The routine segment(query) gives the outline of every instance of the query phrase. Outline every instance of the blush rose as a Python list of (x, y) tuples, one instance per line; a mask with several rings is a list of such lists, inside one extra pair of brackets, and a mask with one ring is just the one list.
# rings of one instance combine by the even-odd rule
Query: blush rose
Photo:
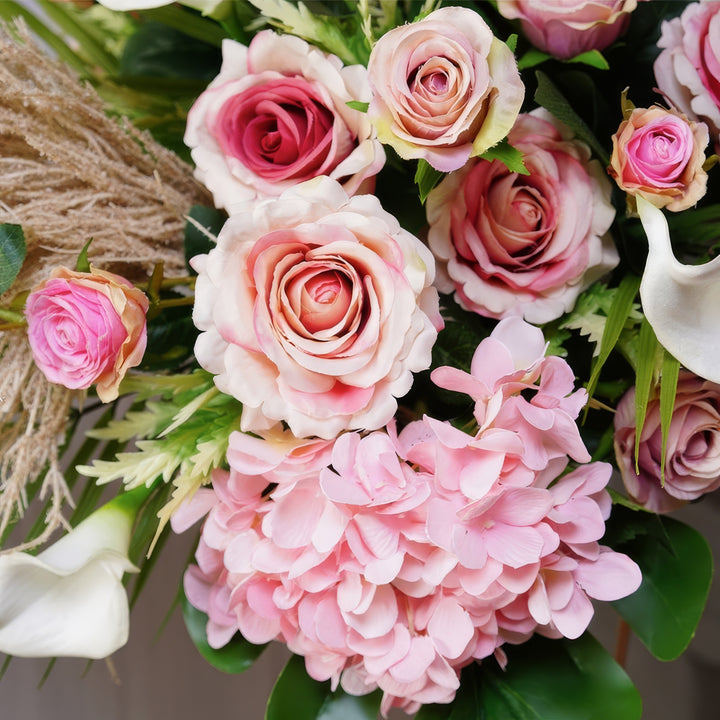
[(626, 488), (631, 498), (651, 511), (662, 513), (671, 511), (720, 487), (720, 386), (705, 380), (687, 371), (681, 370), (665, 453), (664, 484), (661, 475), (662, 441), (659, 398), (651, 398), (648, 404), (645, 421), (640, 437), (639, 454), (639, 472), (635, 472), (635, 388), (625, 394), (618, 405), (614, 421), (615, 430), (614, 441), (616, 459)]
[(348, 106), (351, 101), (368, 101), (370, 92), (365, 68), (359, 65), (345, 67), (336, 56), (325, 54), (299, 38), (267, 30), (259, 32), (247, 47), (230, 39), (223, 42), (223, 63), (220, 73), (199, 97), (189, 112), (184, 141), (191, 149), (198, 179), (206, 185), (213, 195), (216, 206), (224, 208), (231, 214), (234, 203), (259, 198), (276, 196), (289, 187), (317, 176), (327, 175), (341, 182), (348, 194), (354, 194), (382, 168), (385, 158), (382, 146), (372, 135), (372, 129), (365, 114)]
[(447, 7), (432, 12), (421, 21), (395, 28), (381, 37), (373, 48), (368, 65), (372, 94), (368, 115), (375, 126), (380, 140), (392, 146), (403, 159), (423, 158), (438, 170), (445, 172), (461, 168), (470, 156), (480, 155), (505, 137), (515, 121), (524, 97), (524, 88), (512, 53), (507, 46), (495, 37), (479, 14), (467, 8)]
[(658, 107), (634, 109), (628, 119), (624, 120), (612, 138), (613, 148), (609, 171), (621, 189), (632, 195), (640, 195), (657, 207), (665, 207), (670, 211), (677, 212), (693, 206), (706, 192), (707, 174), (703, 167), (709, 137), (706, 124), (689, 121), (682, 113)]
[(192, 265), (199, 272), (193, 319), (202, 332), (194, 348), (200, 365), (216, 375), (216, 386), (244, 403), (241, 429), (261, 432), (284, 420), (296, 436), (331, 438), (346, 428), (376, 429), (391, 421), (397, 406), (395, 398), (406, 394), (412, 383), (412, 373), (428, 368), (438, 328), (442, 327), (436, 290), (431, 285), (435, 273), (432, 255), (418, 239), (403, 230), (372, 195), (348, 197), (339, 184), (328, 178), (318, 178), (291, 189), (276, 199), (249, 203), (225, 224), (211, 253), (193, 258)]
[(691, 119), (704, 122), (708, 125), (716, 150), (720, 150), (720, 2), (696, 2), (688, 5), (680, 16), (664, 22), (658, 45), (662, 50), (654, 63), (654, 72), (658, 88), (671, 102)]
[(557, 318), (572, 308), (579, 293), (618, 263), (618, 255), (606, 234), (614, 218), (614, 210), (610, 202), (611, 187), (599, 163), (590, 159), (590, 150), (543, 110), (520, 116), (507, 139), (523, 153), (528, 175), (513, 173), (500, 161), (474, 160), (462, 169), (445, 177), (428, 197), (429, 245), (439, 263), (438, 289), (445, 293), (454, 292), (457, 300), (464, 308), (488, 317), (498, 318), (520, 315), (530, 322), (543, 323)]
[(26, 302), (25, 313), (28, 324), (28, 336), (35, 362), (49, 381), (74, 389), (86, 389), (95, 383), (98, 396), (104, 403), (117, 399), (119, 385), (128, 370), (141, 362), (146, 346), (146, 315), (149, 305), (147, 297), (122, 277), (93, 268), (89, 273), (77, 272), (61, 267), (55, 269), (48, 279), (30, 293)]
[(631, 12), (636, 8), (637, 0), (549, 0), (498, 0), (498, 10), (506, 18), (519, 20), (525, 35), (534, 46), (560, 59), (568, 59), (593, 49), (602, 50), (614, 42), (627, 27)]

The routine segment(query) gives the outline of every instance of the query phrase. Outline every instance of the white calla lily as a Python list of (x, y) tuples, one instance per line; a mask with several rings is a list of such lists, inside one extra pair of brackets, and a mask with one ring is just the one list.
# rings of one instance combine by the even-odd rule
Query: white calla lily
[(720, 304), (720, 257), (701, 265), (691, 266), (680, 263), (673, 254), (667, 220), (662, 211), (640, 196), (636, 196), (637, 209), (649, 242), (648, 257), (640, 288), (640, 295), (644, 312), (660, 343), (685, 367), (703, 378), (720, 383), (720, 327), (716, 312)]
[(21, 552), (13, 552), (0, 556), (0, 652), (21, 657), (82, 657), (97, 659), (108, 656), (126, 643), (129, 631), (129, 609), (127, 595), (122, 583), (123, 573), (138, 571), (127, 557), (131, 531), (138, 505), (146, 493), (136, 494), (132, 492), (123, 494), (98, 510), (48, 548), (36, 556)]

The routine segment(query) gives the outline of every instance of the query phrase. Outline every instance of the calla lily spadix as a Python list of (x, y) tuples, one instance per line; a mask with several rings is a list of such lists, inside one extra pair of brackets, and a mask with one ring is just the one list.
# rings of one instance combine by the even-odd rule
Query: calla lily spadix
[(81, 657), (97, 659), (110, 655), (126, 643), (129, 631), (129, 609), (127, 595), (122, 583), (123, 573), (138, 571), (127, 556), (133, 522), (139, 505), (148, 493), (144, 487), (136, 491), (122, 494), (95, 512), (52, 545), (36, 556), (21, 552), (13, 552), (0, 556), (0, 652), (21, 657)]
[(717, 319), (717, 309), (720, 305), (720, 257), (705, 264), (693, 266), (680, 263), (673, 254), (667, 221), (662, 211), (640, 196), (636, 196), (637, 209), (649, 242), (648, 257), (640, 288), (640, 295), (644, 312), (660, 343), (685, 367), (703, 378), (720, 383), (720, 325)]

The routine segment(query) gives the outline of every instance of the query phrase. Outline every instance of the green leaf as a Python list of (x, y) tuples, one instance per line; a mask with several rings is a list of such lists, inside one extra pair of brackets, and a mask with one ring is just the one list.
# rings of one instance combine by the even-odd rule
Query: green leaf
[(256, 645), (242, 638), (238, 632), (227, 645), (217, 649), (210, 647), (206, 633), (207, 615), (198, 610), (190, 604), (183, 592), (180, 600), (184, 621), (191, 639), (202, 656), (214, 667), (225, 673), (233, 674), (240, 673), (248, 669), (265, 649), (266, 645)]
[(626, 321), (633, 309), (633, 302), (637, 294), (641, 279), (632, 275), (626, 275), (621, 282), (614, 296), (608, 314), (601, 339), (599, 353), (594, 362), (587, 388), (588, 398), (592, 396), (603, 366), (609, 357), (619, 338)]
[(537, 636), (520, 646), (504, 646), (508, 656), (507, 668), (503, 670), (491, 659), (466, 667), (462, 674), (461, 686), (453, 703), (448, 706), (437, 705), (422, 707), (415, 720), (580, 720), (639, 720), (641, 713), (641, 700), (638, 692), (622, 669), (592, 636), (586, 634), (577, 640), (551, 640)]
[(609, 70), (610, 68), (609, 64), (599, 50), (593, 49), (594, 50), (587, 51), (567, 60), (566, 62), (573, 63), (579, 63), (588, 65), (601, 70)]
[(379, 711), (381, 695), (378, 691), (365, 696), (351, 696), (340, 690), (332, 692), (330, 688), (330, 682), (318, 682), (309, 677), (306, 672), (303, 657), (293, 656), (280, 674), (271, 693), (266, 709), (265, 720), (342, 720), (376, 720)]
[(609, 164), (609, 157), (605, 149), (600, 143), (582, 118), (572, 109), (571, 105), (558, 89), (543, 72), (538, 70), (535, 74), (537, 81), (537, 89), (534, 96), (535, 101), (574, 132), (577, 137), (587, 143), (593, 150), (604, 165)]
[(16, 279), (26, 255), (26, 245), (23, 230), (19, 224), (0, 224), (0, 295), (8, 290)]
[(519, 59), (517, 64), (519, 70), (522, 70), (534, 67), (552, 58), (552, 56), (535, 48), (531, 48)]
[(507, 139), (504, 139), (479, 156), (482, 159), (490, 161), (497, 160), (505, 164), (509, 171), (524, 175), (530, 175), (523, 162), (523, 153), (508, 143)]
[[(222, 28), (214, 20), (203, 17), (174, 3), (163, 6), (147, 9), (142, 12), (143, 16), (155, 21), (152, 25), (162, 25), (181, 32), (186, 38), (190, 37), (205, 44), (220, 47), (225, 36)], [(193, 52), (188, 52), (187, 56), (190, 61), (193, 57)]]
[(661, 420), (661, 482), (664, 486), (664, 474), (667, 444), (674, 407), (680, 365), (679, 361), (666, 351), (664, 352), (660, 389), (660, 400), (659, 405)]
[(419, 159), (414, 181), (418, 187), (418, 192), (422, 203), (424, 204), (427, 197), (431, 191), (444, 177), (444, 173), (434, 168), (424, 159)]
[(88, 251), (90, 246), (93, 241), (93, 238), (90, 238), (84, 246), (81, 251), (77, 259), (76, 264), (75, 270), (78, 272), (82, 272), (89, 273), (91, 269), (90, 264), (88, 257)]
[(506, 44), (513, 54), (514, 54), (517, 48), (518, 36), (515, 32), (508, 37)]
[(651, 389), (657, 377), (657, 361), (659, 344), (652, 328), (647, 319), (643, 318), (640, 329), (637, 347), (637, 360), (635, 390), (635, 423), (636, 427), (635, 446), (635, 459), (636, 473), (639, 473), (639, 453), (641, 433), (644, 423)]
[(353, 101), (355, 100), (346, 102), (347, 106), (360, 112), (367, 113), (369, 106), (369, 102)]
[(193, 205), (189, 211), (185, 228), (184, 243), (185, 258), (189, 272), (193, 272), (189, 265), (189, 260), (196, 255), (207, 253), (216, 245), (210, 236), (217, 237), (227, 217), (225, 213), (214, 208), (201, 205)]
[[(711, 551), (703, 536), (692, 528), (673, 518), (656, 516), (649, 513), (633, 513), (635, 526), (650, 528), (648, 532), (636, 532), (633, 538), (614, 547), (631, 556), (641, 568), (643, 578), (640, 588), (632, 595), (612, 603), (652, 654), (660, 660), (666, 661), (675, 659), (685, 650), (693, 637), (705, 606), (713, 573), (713, 563)], [(618, 508), (613, 508), (613, 516), (626, 517)], [(657, 530), (659, 524), (662, 535)]]

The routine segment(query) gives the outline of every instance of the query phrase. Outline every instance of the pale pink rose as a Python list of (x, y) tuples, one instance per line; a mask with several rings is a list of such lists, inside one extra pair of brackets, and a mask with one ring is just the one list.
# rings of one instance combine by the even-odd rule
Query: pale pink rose
[(525, 35), (534, 46), (560, 59), (568, 59), (593, 49), (602, 50), (612, 44), (626, 29), (630, 19), (630, 13), (636, 8), (637, 0), (498, 0), (498, 10), (506, 18), (519, 20)]
[(344, 66), (337, 56), (326, 54), (297, 37), (267, 30), (258, 32), (247, 47), (228, 39), (223, 41), (223, 63), (220, 73), (197, 99), (189, 112), (184, 140), (189, 147), (196, 166), (196, 176), (213, 194), (215, 205), (232, 213), (234, 204), (251, 199), (277, 196), (286, 189), (311, 178), (326, 175), (340, 181), (348, 194), (355, 194), (366, 181), (374, 184), (374, 175), (384, 166), (384, 151), (364, 113), (347, 106), (350, 101), (368, 102), (370, 93), (366, 70), (362, 65)]
[(450, 174), (428, 195), (429, 245), (439, 263), (437, 287), (441, 292), (452, 293), (464, 308), (495, 319), (518, 314), (533, 323), (547, 323), (572, 309), (579, 293), (617, 264), (619, 257), (607, 232), (615, 216), (610, 200), (611, 186), (600, 163), (590, 159), (590, 150), (543, 110), (520, 115), (507, 140), (523, 152), (528, 175), (513, 174), (501, 161), (472, 160), (460, 170)]
[(635, 108), (628, 119), (623, 121), (613, 136), (613, 151), (608, 171), (622, 190), (632, 195), (640, 195), (657, 207), (664, 207), (673, 212), (681, 211), (693, 206), (706, 192), (707, 174), (703, 167), (709, 137), (706, 124), (688, 121), (684, 114), (656, 106), (648, 109)]
[(146, 315), (149, 305), (147, 297), (121, 276), (93, 268), (87, 273), (74, 271), (60, 266), (52, 272), (49, 278), (31, 292), (26, 302), (25, 313), (28, 324), (28, 336), (35, 362), (49, 381), (74, 389), (86, 389), (95, 383), (98, 396), (104, 403), (117, 399), (119, 385), (128, 370), (141, 362), (146, 346)]
[(420, 21), (392, 29), (380, 38), (374, 46), (367, 66), (373, 93), (368, 113), (381, 141), (390, 145), (405, 159), (424, 158), (436, 169), (446, 172), (462, 167), (470, 156), (480, 155), (505, 137), (515, 121), (524, 97), (524, 88), (512, 53), (506, 45), (495, 37), (479, 14), (467, 8), (447, 7), (433, 12)]
[(635, 470), (635, 391), (632, 387), (619, 402), (615, 416), (615, 456), (626, 488), (631, 498), (650, 510), (662, 513), (671, 511), (720, 487), (720, 387), (687, 371), (681, 371), (665, 454), (664, 485), (661, 476), (662, 442), (659, 397), (652, 397), (649, 401), (644, 425), (640, 437), (639, 460), (639, 475)]
[(402, 229), (372, 195), (348, 197), (339, 184), (328, 178), (318, 178), (291, 189), (277, 199), (248, 203), (225, 224), (211, 253), (194, 258), (192, 265), (198, 272), (193, 319), (202, 332), (195, 347), (197, 361), (216, 376), (217, 387), (243, 402), (242, 429), (262, 432), (281, 420), (287, 423), (295, 435), (330, 438), (347, 428), (375, 429), (387, 423), (394, 415), (398, 398), (411, 389), (412, 373), (428, 368), (438, 329), (442, 327), (436, 290), (431, 286), (434, 274), (433, 256), (419, 240)]
[(658, 46), (663, 49), (654, 63), (655, 78), (661, 92), (678, 108), (690, 118), (707, 124), (716, 149), (720, 149), (720, 2), (696, 2), (688, 5), (680, 16), (664, 22)]

